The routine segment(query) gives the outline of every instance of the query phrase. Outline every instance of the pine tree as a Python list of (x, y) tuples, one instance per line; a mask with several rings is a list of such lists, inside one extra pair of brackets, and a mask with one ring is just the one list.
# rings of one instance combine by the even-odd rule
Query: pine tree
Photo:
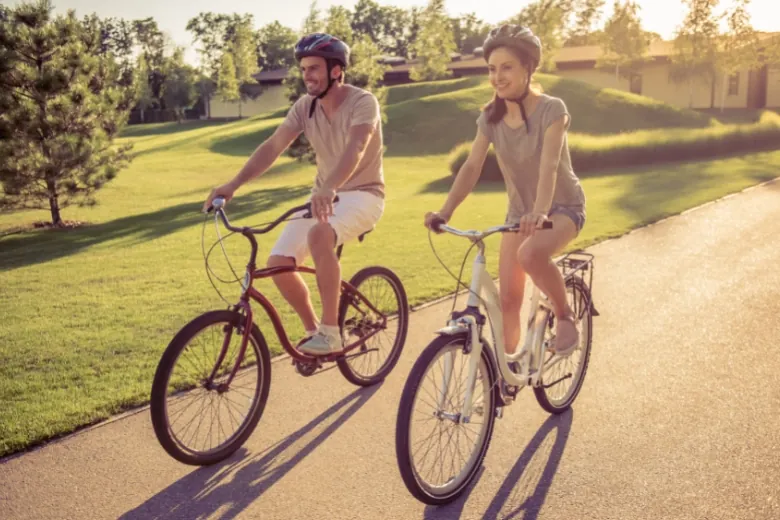
[(125, 124), (135, 99), (137, 84), (121, 72), (112, 57), (100, 54), (101, 35), (78, 20), (73, 12), (53, 18), (51, 2), (43, 0), (35, 4), (23, 3), (12, 9), (5, 9), (0, 21), (0, 182), (3, 188), (0, 205), (7, 208), (50, 209), (53, 225), (63, 225), (61, 210), (72, 204), (95, 205), (94, 194), (130, 162), (129, 146), (116, 147), (113, 141)]

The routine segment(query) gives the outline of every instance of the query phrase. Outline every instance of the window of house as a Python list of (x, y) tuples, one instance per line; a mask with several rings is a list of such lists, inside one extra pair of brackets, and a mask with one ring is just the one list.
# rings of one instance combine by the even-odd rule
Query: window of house
[(642, 94), (642, 78), (641, 74), (632, 74), (630, 77), (630, 92), (636, 94)]
[(731, 75), (728, 79), (728, 96), (734, 96), (738, 95), (739, 87), (739, 72)]

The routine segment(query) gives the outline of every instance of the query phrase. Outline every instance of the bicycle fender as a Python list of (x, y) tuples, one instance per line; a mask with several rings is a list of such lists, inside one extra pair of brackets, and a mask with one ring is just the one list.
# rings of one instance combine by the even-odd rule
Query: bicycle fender
[(449, 336), (462, 335), (460, 334), (467, 335), (469, 332), (469, 328), (466, 324), (460, 323), (451, 324), (435, 331), (435, 334), (442, 336), (443, 335)]

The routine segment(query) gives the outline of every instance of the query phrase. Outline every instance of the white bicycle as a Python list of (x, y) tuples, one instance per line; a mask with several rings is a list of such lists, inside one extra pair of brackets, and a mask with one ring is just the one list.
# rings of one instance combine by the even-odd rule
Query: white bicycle
[[(440, 223), (438, 229), (470, 240), (479, 249), (472, 268), (472, 276), (466, 308), (452, 313), (447, 325), (436, 332), (437, 336), (424, 350), (415, 363), (405, 384), (399, 406), (396, 429), (396, 454), (402, 478), (407, 488), (418, 500), (431, 505), (440, 505), (453, 501), (464, 492), (478, 472), (489, 446), (495, 419), (503, 416), (503, 408), (513, 402), (521, 389), (530, 385), (542, 409), (554, 414), (562, 413), (570, 407), (581, 389), (590, 357), (593, 317), (598, 315), (591, 297), (593, 255), (579, 251), (567, 254), (556, 262), (564, 277), (567, 296), (581, 329), (580, 343), (574, 352), (564, 357), (556, 355), (551, 347), (555, 329), (553, 307), (534, 284), (525, 338), (521, 349), (510, 358), (504, 351), (503, 330), (498, 291), (486, 268), (484, 239), (495, 233), (518, 232), (518, 225), (495, 226), (484, 231), (462, 231)], [(493, 349), (483, 333), (486, 322), (490, 324), (494, 340)], [(551, 228), (552, 222), (546, 221), (543, 228)], [(484, 306), (487, 316), (480, 311)]]

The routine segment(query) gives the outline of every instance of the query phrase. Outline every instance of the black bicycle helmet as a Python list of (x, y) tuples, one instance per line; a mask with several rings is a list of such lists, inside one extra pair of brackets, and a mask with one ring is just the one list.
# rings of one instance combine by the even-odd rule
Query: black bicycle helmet
[[(522, 56), (527, 57), (530, 61), (530, 75), (535, 71), (541, 61), (542, 55), (542, 48), (540, 40), (528, 27), (512, 24), (503, 24), (492, 29), (487, 36), (483, 45), (483, 53), (485, 61), (489, 60), (490, 54), (498, 47), (507, 47), (515, 50)], [(524, 122), (528, 130), (528, 121), (522, 101), (526, 98), (530, 90), (530, 78), (524, 92), (519, 98), (509, 100), (519, 104)]]
[(331, 70), (336, 62), (344, 69), (348, 66), (349, 62), (350, 50), (348, 45), (339, 39), (326, 33), (313, 33), (303, 37), (297, 42), (294, 52), (295, 57), (298, 62), (305, 57), (321, 57), (326, 60), (328, 83), (327, 88), (320, 94), (315, 99), (310, 108), (309, 117), (311, 117), (315, 109), (316, 99), (320, 99), (324, 97), (330, 89), (333, 83), (331, 76)]

